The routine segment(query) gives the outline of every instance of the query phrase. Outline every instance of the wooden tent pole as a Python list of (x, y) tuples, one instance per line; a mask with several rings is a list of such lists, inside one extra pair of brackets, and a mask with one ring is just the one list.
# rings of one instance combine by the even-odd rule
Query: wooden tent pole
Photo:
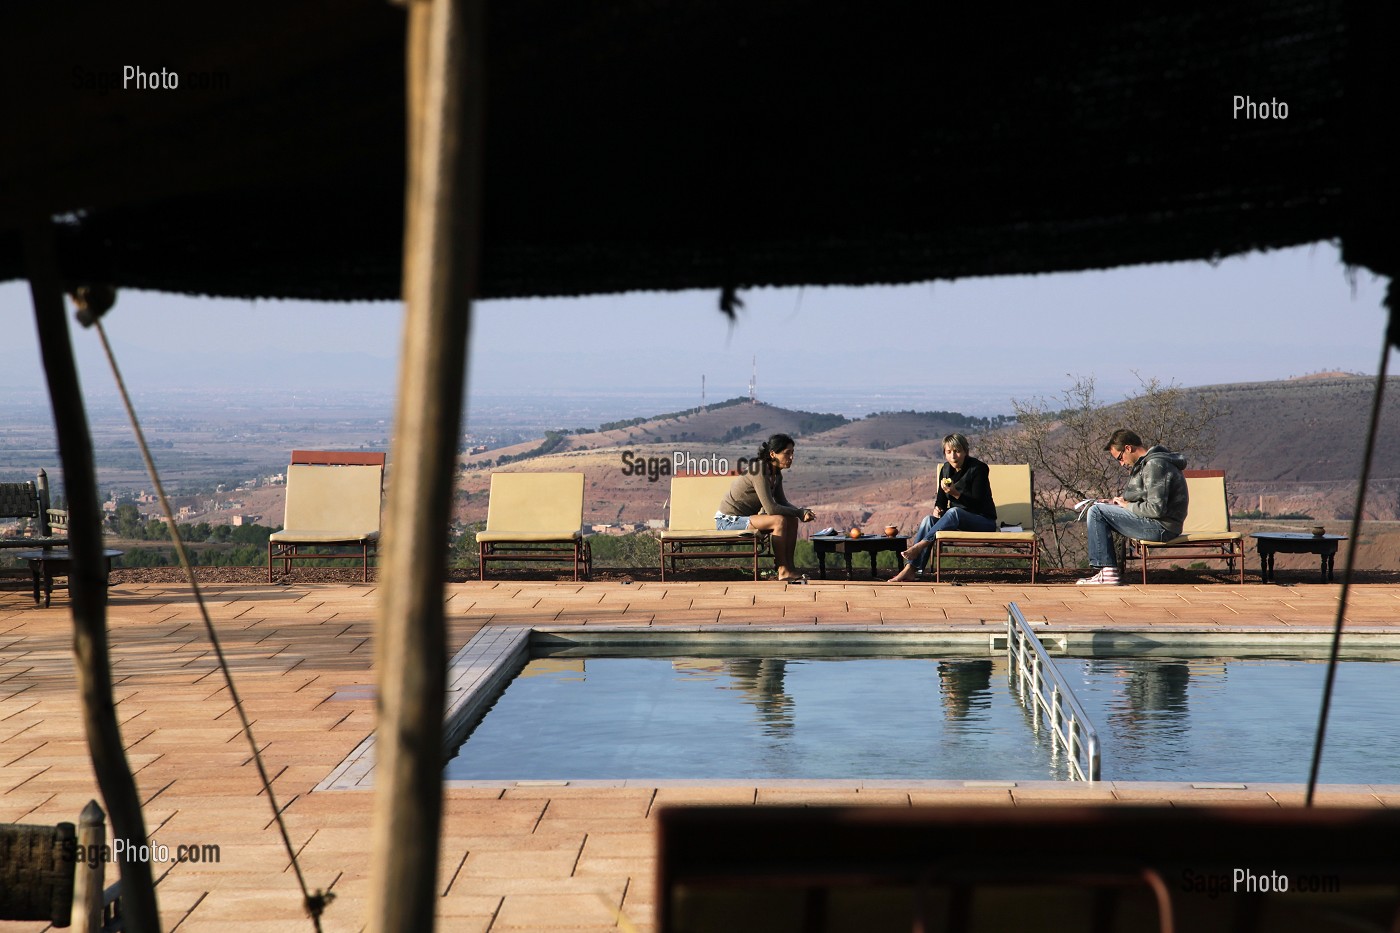
[(381, 564), (382, 586), (375, 643), (379, 690), (369, 932), (423, 933), (432, 930), (437, 900), (437, 867), (442, 804), (442, 748), (446, 654), (444, 591), (471, 301), (476, 291), (478, 256), (483, 0), (416, 0), (410, 5), (409, 76), (422, 76), (421, 94), (409, 93), (410, 119), (418, 128), (409, 134), (419, 147), (409, 153), (408, 208), (403, 293), (406, 302), (389, 500)]
[[(69, 334), (51, 224), (43, 217), (26, 227), (25, 250), (41, 351), (51, 400), (68, 505), (71, 565), (68, 580), (74, 627), (74, 653), (85, 728), (96, 777), (111, 818), (114, 838), (126, 840), (133, 846), (147, 843), (146, 829), (136, 785), (127, 763), (113, 698), (106, 625), (107, 579), (95, 467), (89, 430)], [(121, 861), (120, 866), (124, 928), (135, 933), (157, 933), (160, 929), (158, 907), (149, 861)]]

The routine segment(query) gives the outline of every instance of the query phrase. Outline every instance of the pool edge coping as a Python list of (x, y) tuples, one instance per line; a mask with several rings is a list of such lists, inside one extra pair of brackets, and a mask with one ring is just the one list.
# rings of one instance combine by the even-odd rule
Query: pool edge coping
[[(457, 746), (462, 725), (472, 720), (521, 666), (537, 637), (554, 637), (581, 647), (615, 647), (675, 640), (711, 648), (742, 635), (747, 646), (762, 640), (764, 648), (810, 645), (817, 634), (824, 643), (843, 635), (850, 648), (895, 639), (920, 647), (969, 647), (986, 644), (989, 654), (1005, 649), (1005, 635), (997, 623), (972, 624), (830, 625), (817, 624), (611, 626), (604, 624), (485, 625), (449, 661), (447, 673), (447, 704), (443, 727), (445, 755)], [(1237, 627), (1157, 626), (1142, 630), (1106, 625), (1065, 626), (1043, 621), (1030, 622), (1037, 634), (1054, 653), (1087, 653), (1082, 638), (1098, 639), (1110, 633), (1120, 640), (1168, 648), (1194, 645), (1228, 647), (1313, 648), (1329, 646), (1335, 632), (1326, 626), (1241, 626)], [(988, 781), (780, 779), (758, 782), (748, 779), (680, 779), (640, 778), (609, 780), (443, 780), (444, 789), (546, 787), (668, 787), (851, 788), (874, 787), (945, 790), (985, 785)], [(375, 735), (373, 731), (311, 791), (373, 790)], [(1209, 783), (1214, 792), (1222, 782), (1078, 782), (994, 781), (998, 786), (1111, 787), (1121, 784), (1137, 788), (1188, 789)], [(1366, 627), (1343, 634), (1366, 637), (1372, 649), (1400, 650), (1400, 631), (1390, 628)], [(1318, 785), (1334, 793), (1374, 793), (1370, 787), (1389, 788), (1393, 785)], [(1307, 786), (1303, 784), (1240, 784), (1227, 790), (1268, 788), (1286, 792)]]

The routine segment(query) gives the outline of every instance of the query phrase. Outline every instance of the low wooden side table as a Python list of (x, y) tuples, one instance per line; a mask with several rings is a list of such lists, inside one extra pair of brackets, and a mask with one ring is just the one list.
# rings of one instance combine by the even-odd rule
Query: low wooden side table
[(879, 553), (892, 550), (896, 555), (896, 570), (901, 565), (897, 555), (908, 547), (908, 536), (863, 535), (857, 538), (833, 535), (823, 535), (810, 537), (819, 564), (819, 579), (826, 579), (826, 556), (833, 553), (843, 555), (848, 580), (852, 578), (852, 558), (855, 553), (869, 553), (872, 579), (877, 579), (877, 558)]
[[(40, 603), (41, 589), (43, 594), (43, 606), (47, 609), (50, 605), (55, 576), (67, 577), (71, 569), (71, 556), (67, 548), (53, 548), (46, 550), (30, 550), (17, 552), (14, 556), (27, 562), (33, 581), (33, 593), (36, 605)], [(108, 573), (110, 573), (112, 560), (122, 554), (121, 550), (105, 549), (102, 553)]]
[(1274, 582), (1274, 556), (1276, 552), (1287, 553), (1310, 553), (1319, 555), (1321, 560), (1321, 583), (1332, 583), (1335, 556), (1340, 542), (1348, 540), (1347, 536), (1332, 534), (1317, 535), (1302, 533), (1278, 532), (1274, 533), (1254, 533), (1250, 535), (1255, 541), (1261, 565), (1261, 578), (1264, 583)]

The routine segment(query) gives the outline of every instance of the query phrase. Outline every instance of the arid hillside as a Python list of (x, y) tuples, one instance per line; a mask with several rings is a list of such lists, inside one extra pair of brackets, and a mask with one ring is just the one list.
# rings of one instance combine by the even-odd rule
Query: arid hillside
[[(1224, 411), (1218, 422), (1217, 450), (1211, 462), (1191, 465), (1226, 470), (1234, 509), (1241, 512), (1260, 510), (1267, 514), (1307, 514), (1326, 521), (1351, 517), (1365, 446), (1375, 381), (1372, 377), (1327, 374), (1284, 381), (1208, 386), (1189, 390), (1188, 395), (1214, 395)], [(1400, 520), (1400, 378), (1388, 380), (1371, 473), (1365, 518), (1391, 521)]]
[(780, 432), (796, 437), (805, 437), (842, 425), (847, 420), (838, 415), (791, 410), (767, 404), (736, 399), (702, 409), (608, 426), (596, 431), (570, 433), (474, 454), (463, 458), (464, 466), (477, 467), (501, 463), (502, 456), (508, 462), (535, 453), (560, 453), (602, 449), (636, 448), (651, 445), (670, 446), (672, 452), (681, 450), (694, 457), (708, 455), (719, 446), (733, 447), (737, 445), (755, 450), (768, 435)]
[[(854, 420), (734, 400), (705, 410), (654, 418), (599, 431), (559, 436), (550, 453), (535, 456), (547, 439), (464, 458), (459, 519), (484, 520), (489, 473), (499, 457), (507, 458), (497, 469), (580, 470), (589, 475), (586, 519), (600, 524), (631, 523), (663, 518), (669, 478), (659, 472), (663, 460), (670, 472), (716, 468), (722, 459), (731, 469), (740, 457), (752, 457), (763, 437), (781, 431), (799, 439), (799, 459), (788, 479), (790, 497), (831, 517), (822, 524), (895, 524), (905, 527), (927, 512), (933, 497), (932, 478), (943, 434), (960, 430), (978, 440), (973, 427), (943, 413), (896, 412)], [(1188, 396), (1214, 395), (1221, 409), (1216, 453), (1211, 462), (1192, 465), (1226, 470), (1235, 511), (1262, 511), (1265, 516), (1298, 514), (1332, 522), (1350, 517), (1359, 473), (1374, 380), (1340, 373), (1285, 381), (1212, 386), (1188, 390)], [(1400, 400), (1385, 405), (1366, 513), (1368, 519), (1400, 521)], [(633, 465), (653, 461), (655, 480), (622, 458), (628, 451)], [(1391, 379), (1388, 394), (1400, 396), (1400, 379)]]
[(885, 412), (858, 419), (804, 439), (804, 443), (826, 447), (889, 450), (914, 445), (922, 445), (931, 441), (941, 446), (941, 438), (950, 433), (958, 432), (970, 435), (982, 428), (977, 419), (968, 419), (954, 413), (905, 411), (901, 412)]
[[(1348, 376), (1340, 377), (1310, 377), (1285, 381), (1200, 387), (1191, 393), (1213, 393), (1226, 411), (1219, 423), (1219, 441), (1213, 466), (1251, 483), (1326, 483), (1354, 481), (1359, 474), (1375, 384), (1375, 378)], [(1376, 479), (1400, 479), (1400, 378), (1390, 378), (1387, 385), (1372, 475)]]

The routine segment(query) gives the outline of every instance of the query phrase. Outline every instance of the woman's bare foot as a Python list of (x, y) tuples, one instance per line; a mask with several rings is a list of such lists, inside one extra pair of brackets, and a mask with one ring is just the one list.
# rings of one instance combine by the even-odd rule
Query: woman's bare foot
[(928, 547), (928, 543), (925, 541), (916, 543), (906, 550), (901, 553), (901, 558), (907, 562), (914, 559)]
[(914, 575), (915, 571), (915, 566), (913, 562), (906, 560), (905, 564), (901, 570), (895, 575), (890, 578), (888, 582), (904, 582), (911, 579)]

